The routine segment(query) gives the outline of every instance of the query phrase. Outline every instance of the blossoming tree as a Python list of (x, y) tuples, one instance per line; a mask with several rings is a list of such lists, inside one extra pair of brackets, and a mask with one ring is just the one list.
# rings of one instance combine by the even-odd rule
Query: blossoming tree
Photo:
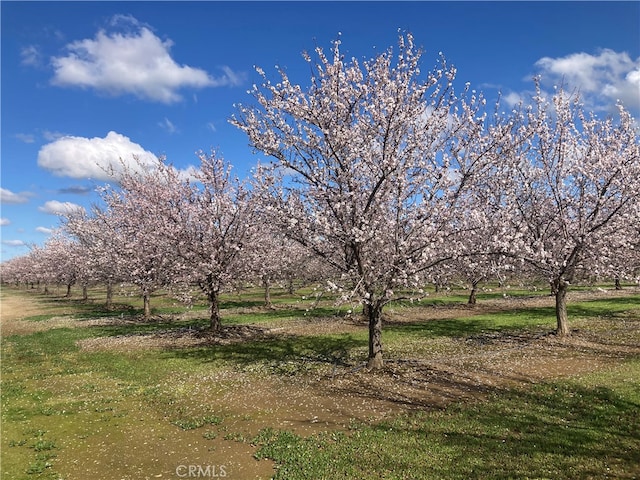
[(577, 97), (559, 89), (549, 102), (538, 88), (533, 105), (522, 118), (521, 131), (525, 139), (499, 160), (506, 166), (497, 178), (502, 183), (494, 191), (501, 191), (504, 214), (514, 226), (509, 244), (512, 255), (520, 258), (545, 277), (552, 285), (556, 300), (557, 333), (564, 336), (570, 333), (567, 315), (567, 294), (569, 287), (581, 270), (605, 272), (614, 257), (624, 257), (625, 251), (632, 250), (638, 235), (633, 230), (640, 222), (637, 205), (640, 199), (640, 147), (637, 128), (628, 112), (619, 105), (619, 121), (614, 122), (613, 118), (601, 119), (585, 112)]
[(256, 211), (251, 190), (246, 184), (231, 173), (231, 165), (215, 152), (208, 154), (200, 152), (200, 168), (193, 172), (193, 181), (185, 180), (182, 184), (180, 199), (174, 206), (169, 218), (177, 227), (174, 246), (188, 283), (196, 283), (208, 299), (210, 308), (210, 329), (215, 332), (220, 330), (219, 296), (223, 288), (236, 281), (250, 278), (255, 266), (251, 260), (264, 261), (251, 254), (261, 228), (256, 218)]
[(346, 297), (354, 296), (363, 302), (369, 325), (369, 368), (382, 368), (382, 312), (385, 305), (421, 287), (424, 272), (445, 259), (463, 253), (459, 234), (470, 228), (479, 228), (468, 217), (463, 206), (471, 197), (466, 192), (473, 187), (475, 177), (485, 171), (485, 150), (494, 148), (500, 136), (488, 137), (484, 128), (483, 98), (465, 89), (463, 102), (454, 94), (452, 84), (457, 71), (442, 58), (437, 68), (423, 76), (419, 68), (422, 52), (415, 46), (411, 35), (400, 36), (397, 55), (390, 49), (368, 61), (345, 60), (340, 50), (340, 41), (334, 42), (330, 57), (320, 48), (316, 49), (317, 61), (306, 55), (312, 74), (309, 89), (292, 83), (284, 70), (279, 70), (280, 80), (272, 84), (260, 68), (264, 83), (253, 88), (254, 106), (240, 106), (231, 122), (244, 131), (255, 149), (275, 158), (271, 170), (265, 165), (260, 172), (263, 186), (271, 200), (272, 222), (341, 273), (332, 286)]

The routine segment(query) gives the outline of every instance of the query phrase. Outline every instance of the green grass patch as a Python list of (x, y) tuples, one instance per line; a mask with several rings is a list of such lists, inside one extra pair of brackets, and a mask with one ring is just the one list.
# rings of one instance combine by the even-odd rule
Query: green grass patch
[(172, 423), (177, 426), (184, 430), (190, 430), (200, 428), (206, 425), (219, 425), (223, 422), (223, 418), (218, 415), (213, 414), (200, 417), (192, 418), (187, 419), (183, 418), (173, 421)]
[(480, 314), (450, 319), (429, 320), (422, 322), (407, 322), (389, 323), (384, 326), (383, 334), (387, 341), (397, 336), (420, 337), (425, 339), (443, 337), (461, 337), (486, 332), (492, 332), (533, 329), (553, 327), (555, 320), (555, 312), (553, 308), (541, 308), (518, 309), (488, 314)]
[(91, 337), (91, 333), (83, 329), (67, 328), (57, 328), (33, 333), (28, 335), (15, 335), (3, 340), (3, 352), (8, 351), (15, 360), (27, 362), (38, 362), (46, 360), (53, 356), (76, 353), (79, 349), (75, 343), (79, 340)]
[(219, 366), (226, 365), (231, 365), (241, 370), (290, 376), (296, 374), (307, 373), (313, 370), (314, 366), (325, 365), (342, 364), (353, 356), (352, 350), (365, 348), (367, 344), (367, 338), (364, 334), (343, 334), (276, 337), (225, 345), (217, 345), (212, 348), (206, 347), (178, 350), (165, 354), (181, 358)]
[(570, 381), (548, 383), (529, 388), (496, 393), (484, 402), (454, 406), (442, 411), (405, 415), (377, 425), (354, 425), (348, 434), (323, 433), (304, 438), (287, 431), (263, 430), (252, 442), (259, 447), (255, 458), (270, 458), (278, 463), (276, 478), (281, 479), (422, 479), (546, 478), (563, 479), (588, 478), (633, 478), (640, 473), (640, 387), (627, 379), (640, 377), (640, 360), (624, 364), (613, 371)]
[(140, 335), (146, 335), (170, 330), (189, 329), (200, 330), (207, 327), (209, 323), (208, 319), (200, 318), (199, 319), (179, 320), (150, 320), (146, 321), (141, 319), (110, 325), (104, 325), (89, 327), (90, 335), (94, 337), (111, 336)]
[(569, 298), (568, 311), (569, 316), (578, 317), (594, 317), (625, 318), (631, 316), (638, 316), (640, 313), (640, 295), (629, 295), (622, 297), (601, 298), (572, 303)]

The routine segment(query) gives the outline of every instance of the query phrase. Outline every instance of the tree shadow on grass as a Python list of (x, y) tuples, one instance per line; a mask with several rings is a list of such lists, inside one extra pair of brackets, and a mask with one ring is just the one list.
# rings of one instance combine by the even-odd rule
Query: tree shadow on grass
[(175, 321), (171, 319), (155, 318), (147, 320), (133, 316), (131, 317), (127, 316), (120, 318), (114, 318), (110, 324), (106, 324), (89, 327), (94, 336), (101, 337), (131, 336), (140, 335), (150, 335), (164, 332), (168, 333), (172, 332), (176, 335), (184, 334), (190, 331), (203, 331), (209, 324), (209, 319), (193, 319), (185, 321)]
[(461, 417), (455, 422), (447, 422), (434, 426), (425, 422), (416, 430), (422, 435), (434, 437), (452, 453), (452, 465), (467, 464), (470, 457), (486, 460), (475, 464), (469, 478), (600, 478), (614, 463), (621, 471), (640, 473), (640, 404), (632, 399), (624, 398), (612, 389), (603, 387), (588, 388), (569, 383), (551, 383), (527, 389), (512, 390), (478, 404), (452, 409), (448, 415)]
[(131, 304), (114, 302), (108, 309), (103, 301), (97, 303), (94, 299), (85, 300), (78, 297), (68, 297), (41, 293), (37, 293), (36, 297), (41, 304), (45, 307), (52, 307), (56, 309), (63, 307), (71, 307), (74, 312), (65, 314), (72, 317), (80, 317), (84, 320), (99, 318), (112, 317), (122, 315), (129, 317), (141, 317), (144, 309), (135, 307)]
[(221, 310), (222, 322), (228, 324), (266, 323), (279, 320), (293, 319), (303, 321), (317, 321), (326, 318), (334, 318), (343, 317), (346, 315), (333, 309), (322, 307), (307, 310), (302, 308), (288, 306), (282, 307), (278, 306), (270, 308), (262, 305), (248, 310), (242, 310), (238, 312), (229, 311), (224, 308)]
[(639, 295), (628, 296), (605, 298), (599, 298), (573, 303), (569, 300), (568, 309), (569, 316), (580, 317), (610, 317), (634, 310), (637, 312), (640, 308), (640, 296)]
[(499, 391), (480, 402), (452, 403), (445, 409), (410, 412), (376, 424), (354, 424), (350, 435), (328, 437), (320, 435), (307, 439), (270, 431), (256, 442), (260, 448), (258, 453), (275, 460), (279, 465), (277, 478), (346, 478), (478, 479), (553, 478), (566, 480), (580, 478), (636, 478), (640, 464), (640, 450), (639, 405), (630, 397), (606, 387), (589, 388), (571, 383), (558, 382), (522, 389)]
[(409, 411), (427, 411), (444, 408), (451, 403), (482, 398), (488, 394), (496, 391), (500, 388), (479, 382), (470, 375), (460, 372), (449, 371), (435, 367), (429, 362), (406, 360), (387, 360), (383, 369), (376, 371), (368, 371), (356, 368), (341, 372), (337, 382), (330, 386), (333, 392), (349, 397), (365, 398), (395, 405)]
[(346, 366), (351, 364), (347, 361), (352, 349), (366, 347), (368, 341), (347, 334), (336, 336), (275, 336), (269, 335), (254, 340), (195, 348), (171, 350), (170, 355), (182, 358), (194, 359), (203, 362), (225, 362), (243, 366), (259, 362), (286, 362), (290, 361), (309, 362)]
[(504, 312), (486, 313), (465, 317), (446, 319), (438, 319), (415, 322), (397, 322), (389, 321), (385, 322), (384, 332), (428, 338), (445, 337), (462, 337), (487, 332), (499, 332), (523, 329), (537, 328), (542, 324), (552, 326), (555, 319), (555, 310), (551, 307), (535, 307), (537, 308), (515, 309)]

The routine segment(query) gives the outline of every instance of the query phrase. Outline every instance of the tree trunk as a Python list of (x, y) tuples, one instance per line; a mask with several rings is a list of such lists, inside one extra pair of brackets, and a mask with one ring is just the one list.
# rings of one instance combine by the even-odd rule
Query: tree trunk
[(264, 296), (265, 306), (267, 307), (271, 307), (272, 305), (270, 293), (270, 282), (269, 277), (265, 276), (262, 278), (262, 282), (264, 287)]
[(108, 311), (112, 308), (113, 298), (113, 286), (110, 280), (107, 283), (106, 302), (105, 307)]
[(622, 286), (620, 280), (620, 278), (616, 276), (615, 279), (615, 289), (618, 290), (622, 290)]
[(563, 278), (559, 278), (554, 283), (556, 311), (557, 327), (556, 333), (560, 336), (568, 336), (570, 333), (568, 322), (567, 307), (567, 303), (568, 283)]
[(207, 292), (210, 306), (210, 330), (216, 333), (221, 330), (221, 322), (219, 308), (218, 290), (212, 289)]
[(66, 298), (70, 298), (72, 296), (71, 291), (72, 285), (73, 285), (72, 283), (68, 283), (67, 286), (66, 294)]
[(471, 291), (468, 300), (468, 304), (471, 305), (475, 305), (477, 301), (477, 286), (479, 282), (475, 281), (472, 284), (472, 286)]
[(150, 299), (150, 295), (147, 291), (143, 293), (144, 313), (144, 319), (147, 320), (150, 318), (151, 314)]
[(82, 295), (83, 295), (82, 299), (83, 301), (87, 301), (88, 299), (88, 289), (87, 285), (83, 285), (82, 288)]
[(383, 367), (382, 346), (381, 336), (382, 332), (382, 307), (378, 305), (366, 305), (365, 310), (368, 316), (369, 328), (369, 355), (367, 368), (371, 370), (376, 369), (380, 369)]

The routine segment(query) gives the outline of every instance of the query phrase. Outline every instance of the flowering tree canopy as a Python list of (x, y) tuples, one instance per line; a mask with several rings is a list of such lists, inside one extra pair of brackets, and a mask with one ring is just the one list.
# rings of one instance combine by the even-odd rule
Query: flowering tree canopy
[(452, 85), (457, 70), (441, 58), (437, 68), (423, 77), (419, 67), (422, 52), (414, 46), (412, 35), (400, 36), (397, 56), (390, 50), (362, 63), (355, 59), (347, 62), (340, 53), (340, 41), (334, 42), (330, 57), (317, 47), (317, 63), (304, 55), (312, 70), (311, 85), (306, 91), (299, 85), (292, 84), (282, 69), (278, 83), (271, 83), (260, 68), (264, 83), (252, 89), (257, 106), (238, 106), (239, 113), (231, 122), (246, 133), (252, 146), (278, 160), (274, 165), (261, 167), (259, 173), (271, 199), (272, 220), (291, 236), (343, 274), (335, 287), (347, 295), (355, 294), (364, 304), (369, 320), (369, 368), (382, 367), (381, 312), (387, 303), (399, 297), (397, 291), (420, 287), (423, 273), (444, 259), (463, 253), (464, 243), (457, 239), (459, 233), (479, 225), (463, 206), (477, 177), (485, 171), (486, 150), (495, 149), (503, 133), (489, 138), (484, 127), (483, 98), (466, 89), (462, 99), (456, 97)]
[(499, 159), (506, 168), (502, 168), (498, 190), (504, 203), (501, 207), (512, 228), (509, 242), (511, 253), (531, 265), (551, 283), (556, 296), (557, 332), (562, 335), (569, 334), (566, 309), (566, 291), (581, 269), (604, 272), (611, 266), (612, 247), (620, 255), (632, 250), (637, 242), (638, 206), (640, 199), (640, 148), (636, 126), (627, 111), (620, 106), (620, 121), (615, 124), (612, 118), (603, 121), (585, 113), (577, 98), (559, 89), (550, 101), (546, 100), (539, 89), (533, 105), (521, 119), (523, 140), (505, 156)]
[(176, 252), (183, 266), (188, 283), (196, 283), (206, 295), (210, 305), (210, 327), (214, 332), (221, 328), (219, 312), (219, 295), (223, 287), (235, 281), (249, 278), (255, 265), (249, 260), (257, 258), (251, 254), (260, 226), (256, 221), (254, 202), (250, 189), (242, 182), (231, 174), (231, 166), (219, 155), (214, 152), (207, 154), (201, 152), (199, 156), (200, 160), (200, 168), (194, 172), (194, 182), (184, 181), (182, 185), (182, 196), (170, 215), (170, 219), (178, 228), (174, 241)]

